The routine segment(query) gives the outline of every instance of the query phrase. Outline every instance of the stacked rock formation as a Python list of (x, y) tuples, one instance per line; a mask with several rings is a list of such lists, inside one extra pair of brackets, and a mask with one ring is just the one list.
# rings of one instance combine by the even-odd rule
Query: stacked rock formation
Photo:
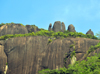
[(56, 21), (53, 26), (53, 28), (51, 28), (52, 24), (50, 24), (48, 29), (49, 31), (52, 30), (55, 32), (61, 31), (62, 32), (66, 31), (65, 30), (65, 26), (64, 22), (61, 23), (60, 21)]
[(71, 32), (76, 32), (75, 28), (71, 23), (68, 27), (68, 31)]
[(85, 34), (92, 34), (90, 35), (94, 36), (93, 30), (92, 32), (90, 28), (89, 31)]

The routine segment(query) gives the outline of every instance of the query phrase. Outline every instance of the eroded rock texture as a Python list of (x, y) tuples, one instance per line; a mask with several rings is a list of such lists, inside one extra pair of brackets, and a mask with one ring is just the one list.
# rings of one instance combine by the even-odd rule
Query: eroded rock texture
[(6, 66), (7, 61), (7, 57), (4, 51), (4, 45), (3, 47), (4, 41), (2, 40), (0, 40), (0, 74), (3, 74)]
[(66, 31), (65, 30), (65, 26), (64, 22), (61, 23), (60, 21), (56, 21), (53, 26), (52, 30), (55, 32), (61, 31), (62, 32)]
[(50, 31), (52, 30), (51, 26), (52, 28), (52, 24), (50, 22), (48, 30), (49, 31)]
[[(74, 40), (76, 44), (75, 45), (76, 56), (77, 60), (83, 60), (84, 55), (91, 45), (95, 45), (99, 42), (100, 42), (99, 40), (90, 39), (86, 38), (69, 38), (59, 39), (53, 40), (49, 45), (48, 42), (48, 37), (42, 36), (31, 36), (29, 37), (21, 37), (13, 38), (6, 40), (5, 44), (4, 45), (4, 50), (7, 56), (7, 60), (8, 64), (9, 67), (8, 72), (7, 74), (38, 74), (38, 71), (44, 69), (48, 68), (51, 69), (62, 68), (64, 64), (64, 58), (67, 57), (63, 54), (68, 53), (69, 53), (75, 49), (71, 48), (70, 49), (70, 45), (74, 44)], [(65, 67), (67, 68), (67, 67), (70, 63), (70, 57), (68, 57), (66, 61), (66, 63)], [(100, 50), (100, 48), (99, 48), (93, 53), (98, 53)]]
[(76, 32), (75, 28), (71, 23), (68, 27), (68, 31), (71, 32)]
[(85, 34), (92, 34), (90, 35), (94, 36), (93, 30), (92, 32), (90, 28), (89, 31)]
[[(66, 62), (66, 63), (64, 61), (65, 56), (66, 58), (65, 53), (67, 53), (68, 54), (74, 50), (73, 48), (70, 48), (70, 45), (74, 44), (75, 41), (75, 48), (77, 61), (80, 60), (80, 61), (86, 59), (83, 57), (85, 57), (84, 55), (91, 45), (95, 45), (99, 42), (100, 42), (99, 40), (92, 39), (86, 38), (66, 38), (62, 39), (58, 38), (59, 39), (53, 40), (49, 45), (48, 42), (48, 38), (50, 37), (42, 36), (30, 36), (28, 37), (19, 37), (11, 38), (7, 40), (0, 40), (0, 73), (4, 71), (5, 66), (6, 62), (8, 63), (8, 67), (7, 74), (38, 74), (38, 71), (44, 69), (48, 68), (51, 69), (58, 69), (63, 67), (65, 63), (65, 67), (68, 68), (68, 66), (70, 63), (70, 58), (68, 55)], [(29, 33), (30, 30), (34, 32), (40, 31), (41, 30), (36, 27), (35, 29), (33, 26), (27, 26), (27, 28), (23, 27), (22, 25), (18, 24), (14, 25), (13, 24), (9, 25), (4, 25), (0, 27), (0, 36), (8, 34), (22, 34)], [(60, 21), (56, 22), (55, 23), (53, 29), (55, 32), (60, 31), (64, 31), (65, 27), (64, 23), (62, 21), (62, 25)], [(100, 52), (100, 48), (98, 48), (98, 49), (91, 53), (90, 56)], [(71, 25), (68, 30), (72, 32), (75, 32), (75, 28)]]
[[(26, 25), (26, 27), (28, 31), (28, 33), (30, 33), (34, 32), (34, 33), (38, 31), (40, 31), (40, 30), (37, 26), (33, 25)], [(43, 28), (42, 30), (44, 30)]]
[(63, 21), (62, 23), (62, 32), (66, 31), (65, 30), (65, 25)]
[(4, 25), (0, 27), (0, 36), (8, 34), (23, 34), (28, 33), (27, 29), (23, 26), (20, 24), (16, 24), (12, 23), (10, 24)]

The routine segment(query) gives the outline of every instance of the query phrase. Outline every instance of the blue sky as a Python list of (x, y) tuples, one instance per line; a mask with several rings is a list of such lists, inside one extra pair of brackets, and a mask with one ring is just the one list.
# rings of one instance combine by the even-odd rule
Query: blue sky
[(85, 34), (86, 34), (86, 32), (90, 29), (94, 32), (94, 36), (95, 34), (100, 32), (100, 0), (0, 0), (0, 23), (12, 23), (10, 22), (18, 23), (22, 23), (24, 25), (28, 24), (30, 25), (34, 25), (34, 24), (39, 27), (37, 28), (42, 28), (48, 30), (48, 27), (50, 23), (52, 23), (52, 27), (55, 21), (59, 21), (64, 22), (65, 26), (66, 26), (66, 30), (67, 30), (69, 25), (72, 24), (75, 28), (76, 32), (81, 32)]

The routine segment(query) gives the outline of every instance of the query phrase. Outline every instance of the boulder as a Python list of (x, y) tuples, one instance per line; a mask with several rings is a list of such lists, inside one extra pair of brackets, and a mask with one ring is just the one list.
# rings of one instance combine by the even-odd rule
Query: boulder
[(62, 23), (61, 26), (62, 24), (62, 29), (61, 29), (63, 33), (65, 30), (65, 25), (63, 21)]
[[(95, 45), (99, 42), (100, 42), (99, 40), (84, 38), (70, 38), (58, 39), (54, 40), (50, 43), (48, 45), (48, 38), (50, 37), (42, 36), (30, 36), (28, 37), (19, 37), (11, 38), (7, 40), (6, 41), (4, 45), (4, 49), (6, 56), (7, 54), (8, 69), (8, 73), (6, 74), (38, 74), (38, 70), (39, 72), (40, 70), (48, 68), (52, 70), (57, 68), (58, 69), (64, 67), (64, 63), (65, 65), (66, 63), (65, 67), (68, 68), (68, 65), (71, 64), (70, 57), (71, 56), (68, 56), (65, 64), (64, 60), (66, 58), (65, 54), (67, 53), (68, 54), (74, 50), (74, 48), (70, 48), (70, 45), (74, 44), (74, 42), (76, 43), (75, 46), (76, 55), (77, 61), (80, 60), (84, 60), (84, 55), (91, 45)], [(94, 53), (98, 53), (100, 52), (100, 48), (98, 48), (98, 49), (94, 51)]]
[(64, 22), (61, 23), (60, 21), (56, 21), (53, 26), (52, 30), (55, 32), (61, 31), (62, 32), (66, 31), (65, 30), (65, 26)]
[(52, 28), (52, 24), (50, 22), (48, 30), (49, 31), (50, 31), (52, 30), (51, 26)]
[(52, 30), (55, 32), (61, 31), (61, 22), (60, 21), (56, 21), (53, 26)]
[(90, 28), (89, 31), (85, 34), (92, 34), (90, 35), (94, 36), (93, 30), (92, 32)]
[(71, 23), (68, 27), (68, 31), (71, 32), (76, 32), (75, 29), (75, 28)]
[(24, 34), (28, 33), (27, 29), (23, 26), (20, 24), (16, 24), (12, 23), (10, 24), (6, 24), (0, 27), (0, 36), (2, 36), (8, 34)]

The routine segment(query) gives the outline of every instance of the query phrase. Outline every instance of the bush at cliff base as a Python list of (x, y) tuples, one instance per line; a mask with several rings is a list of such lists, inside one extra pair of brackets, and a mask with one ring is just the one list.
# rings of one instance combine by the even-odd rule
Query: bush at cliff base
[(97, 56), (97, 53), (95, 56), (87, 57), (87, 59), (80, 62), (78, 60), (72, 67), (71, 64), (67, 66), (69, 66), (69, 67), (67, 70), (64, 66), (64, 68), (60, 68), (59, 70), (55, 69), (54, 70), (46, 69), (38, 72), (41, 74), (100, 74), (100, 52)]

